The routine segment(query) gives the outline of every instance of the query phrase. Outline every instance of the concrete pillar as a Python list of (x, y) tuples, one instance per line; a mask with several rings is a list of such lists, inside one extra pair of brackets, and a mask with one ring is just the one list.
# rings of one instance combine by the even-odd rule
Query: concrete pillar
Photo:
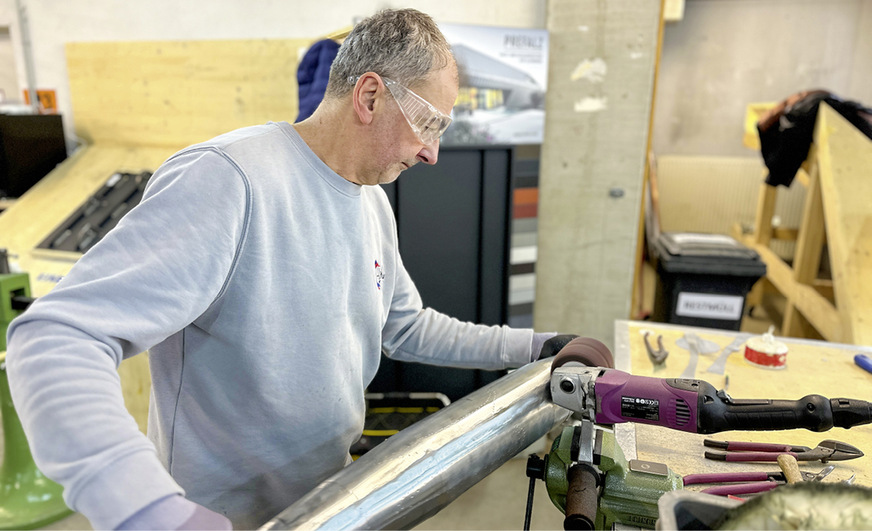
[(613, 321), (630, 317), (641, 200), (654, 83), (661, 4), (660, 0), (547, 0), (547, 27), (550, 33), (549, 78), (546, 102), (545, 138), (541, 156), (538, 251), (534, 327), (540, 331), (557, 331), (595, 337), (613, 347)]

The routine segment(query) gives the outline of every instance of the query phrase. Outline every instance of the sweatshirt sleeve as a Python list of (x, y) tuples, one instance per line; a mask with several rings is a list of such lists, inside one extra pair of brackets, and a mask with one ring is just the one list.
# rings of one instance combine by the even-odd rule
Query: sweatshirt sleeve
[(519, 367), (536, 359), (539, 352), (532, 353), (533, 329), (516, 329), (503, 325), (489, 326), (464, 322), (429, 308), (423, 308), (419, 293), (397, 253), (397, 273), (391, 307), (383, 333), (383, 349), (386, 355), (392, 359), (461, 368), (472, 368), (495, 370)]
[(177, 155), (151, 178), (142, 202), (127, 214), (112, 231), (82, 257), (55, 289), (39, 299), (11, 324), (8, 332), (7, 369), (13, 400), (39, 470), (64, 487), (64, 498), (69, 507), (84, 514), (96, 529), (113, 529), (140, 509), (161, 498), (183, 491), (161, 465), (154, 447), (141, 432), (125, 408), (117, 368), (121, 361), (153, 346), (188, 325), (219, 296), (232, 269), (244, 235), (250, 200), (245, 178), (230, 160), (215, 151), (203, 150)]

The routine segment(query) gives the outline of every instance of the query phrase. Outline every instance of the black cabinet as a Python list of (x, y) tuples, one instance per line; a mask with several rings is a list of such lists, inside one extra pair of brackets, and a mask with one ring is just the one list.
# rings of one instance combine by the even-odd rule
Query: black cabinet
[(46, 175), (67, 157), (62, 119), (60, 115), (12, 115), (0, 114), (0, 197), (19, 197)]
[[(507, 146), (441, 148), (437, 165), (419, 164), (404, 172), (396, 182), (384, 186), (396, 214), (401, 256), (421, 295), (424, 305), (461, 320), (487, 324), (506, 324), (508, 315), (508, 283), (512, 184), (515, 148)], [(503, 372), (447, 368), (393, 361), (383, 356), (379, 371), (369, 388), (371, 392), (442, 392), (453, 401), (501, 376)]]

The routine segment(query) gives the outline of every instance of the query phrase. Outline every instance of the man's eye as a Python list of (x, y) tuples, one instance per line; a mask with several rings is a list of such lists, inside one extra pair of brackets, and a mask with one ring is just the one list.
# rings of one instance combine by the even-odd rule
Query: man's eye
[(434, 132), (441, 130), (442, 121), (438, 117), (434, 116), (429, 119), (425, 124), (423, 129)]

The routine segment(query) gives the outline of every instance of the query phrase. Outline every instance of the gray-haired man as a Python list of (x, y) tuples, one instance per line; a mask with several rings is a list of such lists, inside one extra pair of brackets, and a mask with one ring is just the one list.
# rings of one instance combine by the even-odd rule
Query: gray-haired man
[[(412, 9), (380, 12), (357, 25), (338, 52), (324, 101), (310, 118), (294, 126), (284, 122), (241, 129), (188, 148), (170, 158), (152, 177), (141, 204), (81, 260), (50, 294), (41, 298), (9, 328), (8, 369), (14, 400), (37, 462), (45, 474), (64, 485), (66, 503), (86, 516), (96, 528), (218, 528), (259, 526), (349, 462), (348, 448), (360, 436), (364, 418), (364, 390), (375, 374), (382, 351), (395, 359), (450, 366), (501, 369), (534, 361), (550, 334), (464, 323), (424, 307), (401, 261), (392, 211), (380, 186), (416, 163), (434, 164), (458, 89), (456, 65), (447, 42), (429, 17)], [(149, 349), (153, 388), (147, 439), (124, 409), (116, 368), (123, 358)]]

